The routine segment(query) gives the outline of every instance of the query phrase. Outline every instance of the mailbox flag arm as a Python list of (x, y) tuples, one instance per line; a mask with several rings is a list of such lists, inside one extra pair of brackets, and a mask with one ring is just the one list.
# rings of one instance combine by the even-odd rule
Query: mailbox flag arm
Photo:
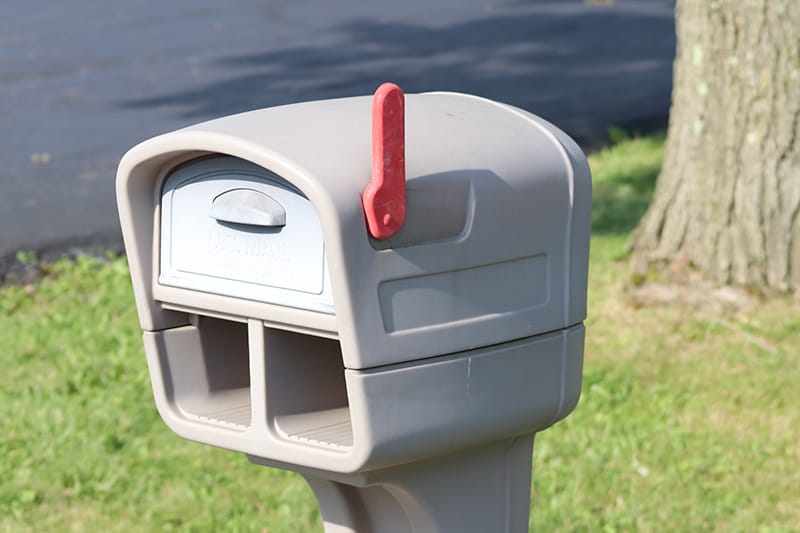
[(370, 236), (380, 240), (387, 239), (396, 233), (402, 226), (406, 217), (405, 160), (404, 95), (400, 87), (391, 83), (384, 83), (374, 93), (372, 108), (372, 179), (362, 193), (362, 204)]

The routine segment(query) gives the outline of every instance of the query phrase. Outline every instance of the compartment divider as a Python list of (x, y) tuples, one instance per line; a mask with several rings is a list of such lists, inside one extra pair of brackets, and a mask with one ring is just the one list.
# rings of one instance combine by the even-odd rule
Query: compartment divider
[(267, 434), (267, 378), (266, 361), (266, 328), (261, 320), (248, 319), (248, 340), (249, 362), (251, 407), (251, 419), (250, 430), (263, 434)]

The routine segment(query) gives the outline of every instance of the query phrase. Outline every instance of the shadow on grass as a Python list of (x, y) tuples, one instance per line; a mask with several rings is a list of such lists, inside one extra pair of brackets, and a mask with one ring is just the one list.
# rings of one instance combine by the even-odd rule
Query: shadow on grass
[(600, 235), (627, 235), (634, 230), (647, 210), (654, 192), (656, 180), (661, 168), (664, 138), (664, 133), (631, 140), (599, 152), (590, 158), (592, 168), (594, 175), (592, 209), (592, 233)]

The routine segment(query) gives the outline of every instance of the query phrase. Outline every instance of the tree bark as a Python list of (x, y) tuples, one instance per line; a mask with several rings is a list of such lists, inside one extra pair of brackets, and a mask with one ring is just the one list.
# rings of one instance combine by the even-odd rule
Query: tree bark
[(664, 162), (651, 206), (631, 238), (633, 274), (641, 281), (655, 275), (669, 277), (676, 273), (697, 272), (715, 284), (742, 286), (768, 292), (800, 290), (800, 0), (678, 0), (676, 10), (678, 46), (674, 69), (674, 85)]

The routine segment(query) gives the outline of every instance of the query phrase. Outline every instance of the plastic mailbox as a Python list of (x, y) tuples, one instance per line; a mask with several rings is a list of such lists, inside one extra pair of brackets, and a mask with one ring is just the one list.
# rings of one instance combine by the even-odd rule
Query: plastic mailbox
[(309, 482), (321, 507), (326, 531), (427, 532), (527, 531), (530, 500), (531, 458), (534, 434), (566, 416), (578, 402), (582, 372), (590, 219), (591, 175), (581, 150), (562, 131), (530, 113), (478, 97), (451, 93), (403, 94), (387, 84), (375, 96), (320, 101), (259, 110), (215, 120), (153, 138), (133, 148), (122, 159), (116, 180), (119, 211), (156, 405), (166, 424), (184, 438), (245, 453), (252, 462), (300, 472)]

